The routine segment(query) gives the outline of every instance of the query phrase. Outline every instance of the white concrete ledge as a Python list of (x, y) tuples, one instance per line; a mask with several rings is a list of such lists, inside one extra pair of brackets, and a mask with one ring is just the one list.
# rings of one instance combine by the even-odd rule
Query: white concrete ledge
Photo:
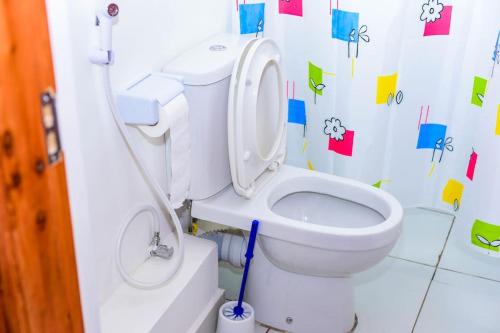
[[(150, 290), (135, 289), (124, 282), (100, 308), (101, 329), (102, 333), (114, 333), (118, 332), (137, 333), (155, 332), (172, 333), (188, 332), (194, 329), (197, 321), (207, 325), (203, 319), (198, 317), (204, 313), (210, 313), (207, 307), (221, 297), (221, 292), (218, 288), (218, 261), (216, 243), (187, 235), (185, 239), (185, 257), (180, 269), (171, 281), (161, 288)], [(159, 263), (154, 261), (143, 264), (134, 275), (143, 278), (149, 276), (151, 280), (158, 279)]]

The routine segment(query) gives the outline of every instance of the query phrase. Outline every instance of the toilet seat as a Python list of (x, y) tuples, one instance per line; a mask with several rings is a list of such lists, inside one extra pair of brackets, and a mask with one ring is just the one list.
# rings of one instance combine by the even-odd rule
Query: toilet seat
[[(316, 246), (325, 249), (348, 250), (380, 247), (386, 244), (386, 232), (390, 238), (400, 231), (394, 227), (402, 213), (396, 200), (388, 194), (356, 181), (281, 164), (284, 160), (286, 147), (286, 115), (279, 49), (272, 40), (264, 38), (250, 40), (243, 49), (234, 67), (230, 87), (228, 107), (228, 139), (231, 173), (233, 184), (210, 198), (193, 202), (192, 216), (241, 229), (249, 229), (248, 221), (258, 219), (262, 222), (259, 233), (272, 237), (286, 239), (299, 244), (308, 245), (313, 238)], [(381, 222), (365, 228), (355, 224), (348, 228), (343, 225), (310, 223), (280, 215), (272, 210), (273, 205), (288, 195), (300, 192), (328, 195), (368, 207), (382, 215)], [(269, 134), (267, 150), (263, 154), (258, 139), (258, 134), (270, 128), (264, 123), (270, 120), (278, 130)], [(265, 72), (271, 68), (271, 78), (267, 77)], [(265, 94), (271, 89), (277, 94)], [(271, 102), (270, 107), (263, 102)], [(263, 111), (271, 111), (263, 114), (258, 114)]]
[[(263, 38), (249, 41), (234, 66), (229, 90), (228, 109), (228, 143), (232, 185), (206, 199), (193, 201), (191, 213), (193, 217), (248, 231), (252, 220), (259, 219), (259, 245), (270, 261), (282, 270), (300, 274), (327, 277), (341, 277), (367, 269), (387, 255), (399, 236), (403, 211), (397, 200), (388, 193), (357, 181), (282, 164), (285, 157), (286, 145), (286, 123), (285, 94), (278, 47), (272, 40)], [(337, 211), (322, 209), (331, 204)], [(299, 205), (304, 211), (292, 212)], [(322, 210), (318, 215), (314, 210)]]
[(280, 55), (278, 47), (271, 39), (265, 38), (261, 39), (253, 39), (245, 46), (234, 67), (230, 87), (228, 106), (228, 141), (230, 165), (233, 184), (235, 191), (240, 195), (250, 199), (273, 176), (274, 172), (284, 161), (286, 148), (286, 110), (284, 80), (280, 63)]
[[(357, 251), (379, 248), (387, 245), (388, 240), (397, 236), (400, 231), (399, 224), (402, 218), (403, 212), (401, 207), (395, 198), (388, 193), (354, 180), (287, 165), (282, 165), (269, 182), (250, 200), (239, 196), (230, 186), (210, 198), (193, 202), (192, 216), (205, 220), (212, 221), (238, 229), (249, 230), (252, 220), (257, 219), (261, 222), (259, 229), (259, 234), (278, 239), (282, 239), (298, 244), (312, 246), (326, 250)], [(301, 192), (318, 193), (349, 201), (369, 208), (379, 213), (383, 218), (380, 222), (369, 226), (361, 226), (355, 223), (350, 227), (337, 223), (333, 215), (330, 222), (322, 224), (310, 223), (280, 215), (271, 209), (280, 200), (291, 194)]]

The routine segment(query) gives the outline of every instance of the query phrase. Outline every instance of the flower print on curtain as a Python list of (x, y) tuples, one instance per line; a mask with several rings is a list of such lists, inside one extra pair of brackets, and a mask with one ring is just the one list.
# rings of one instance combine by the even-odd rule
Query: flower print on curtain
[[(288, 130), (288, 163), (310, 169), (313, 161), (316, 170), (356, 179), (391, 192), (406, 206), (419, 206), (444, 210), (457, 215), (457, 224), (463, 228), (462, 243), (492, 255), (499, 254), (493, 248), (496, 235), (494, 229), (479, 234), (482, 238), (471, 238), (473, 230), (486, 229), (475, 220), (500, 227), (500, 205), (490, 203), (500, 201), (500, 176), (494, 175), (500, 167), (500, 90), (494, 67), (500, 62), (500, 1), (474, 0), (474, 7), (466, 0), (427, 0), (405, 1), (381, 0), (333, 1), (300, 1), (300, 16), (285, 12), (293, 9), (281, 1), (266, 1), (266, 36), (274, 38), (281, 47), (286, 76), (293, 79), (295, 94), (301, 97), (299, 102), (292, 101), (289, 107), (292, 113)], [(307, 131), (301, 126), (306, 122), (304, 105), (307, 105)]]
[(443, 11), (444, 7), (442, 3), (441, 2), (440, 4), (438, 0), (429, 0), (428, 2), (423, 4), (422, 7), (422, 12), (420, 18), (421, 21), (426, 21), (427, 23), (431, 22), (435, 22), (437, 20), (441, 18), (441, 12)]
[(437, 0), (430, 0), (422, 5), (422, 12), (420, 18), (421, 21), (425, 21), (424, 36), (447, 35), (450, 33), (451, 19), (453, 6), (445, 6)]
[(332, 117), (332, 118), (325, 120), (324, 134), (328, 135), (329, 137), (328, 149), (337, 153), (341, 155), (348, 156), (352, 156), (353, 151), (354, 139), (354, 131), (348, 130), (344, 127), (339, 119)]

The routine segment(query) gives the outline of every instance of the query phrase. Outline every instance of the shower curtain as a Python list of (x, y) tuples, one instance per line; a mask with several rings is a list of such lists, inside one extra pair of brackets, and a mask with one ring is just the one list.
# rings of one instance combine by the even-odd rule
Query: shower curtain
[(270, 37), (276, 40), (282, 51), (287, 80), (288, 116), (288, 163), (294, 165), (359, 180), (394, 194), (405, 207), (417, 206), (449, 211), (457, 216), (457, 224), (462, 228), (465, 244), (488, 255), (499, 256), (500, 242), (500, 74), (499, 62), (500, 38), (500, 1), (482, 0), (266, 0), (237, 0), (234, 8), (235, 30), (244, 35)]

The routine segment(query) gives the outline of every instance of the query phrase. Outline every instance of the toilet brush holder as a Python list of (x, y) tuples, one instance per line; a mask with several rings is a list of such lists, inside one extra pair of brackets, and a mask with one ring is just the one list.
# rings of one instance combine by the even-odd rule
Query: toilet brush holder
[(249, 304), (244, 302), (242, 303), (243, 313), (242, 315), (236, 316), (234, 313), (234, 308), (239, 303), (236, 301), (232, 301), (223, 304), (219, 310), (218, 320), (216, 333), (255, 333), (255, 319), (254, 310)]
[(254, 333), (255, 327), (255, 317), (253, 308), (247, 303), (243, 302), (246, 284), (251, 261), (253, 257), (253, 253), (257, 235), (259, 223), (259, 220), (253, 220), (245, 256), (246, 258), (242, 279), (238, 301), (234, 301), (223, 304), (219, 310), (217, 333)]

